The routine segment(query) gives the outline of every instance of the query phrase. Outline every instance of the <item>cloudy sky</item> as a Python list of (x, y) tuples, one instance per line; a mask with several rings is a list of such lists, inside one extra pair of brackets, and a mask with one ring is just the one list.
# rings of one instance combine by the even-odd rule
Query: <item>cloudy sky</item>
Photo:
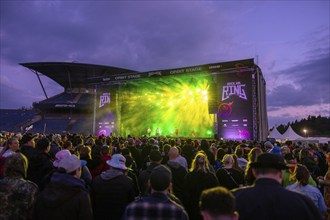
[[(311, 115), (321, 115), (329, 117), (330, 100), (329, 41), (330, 36), (329, 19), (329, 1), (224, 1), (209, 1), (205, 2), (193, 1), (112, 1), (7, 1), (2, 0), (0, 15), (1, 54), (0, 67), (1, 74), (0, 107), (8, 109), (31, 106), (33, 102), (45, 99), (42, 89), (35, 75), (29, 70), (19, 65), (19, 63), (34, 62), (75, 62), (107, 65), (142, 71), (146, 71), (252, 58), (261, 68), (267, 83), (267, 99), (269, 126), (284, 123)], [(61, 87), (43, 75), (41, 79), (45, 86), (47, 94), (51, 96), (63, 91)]]

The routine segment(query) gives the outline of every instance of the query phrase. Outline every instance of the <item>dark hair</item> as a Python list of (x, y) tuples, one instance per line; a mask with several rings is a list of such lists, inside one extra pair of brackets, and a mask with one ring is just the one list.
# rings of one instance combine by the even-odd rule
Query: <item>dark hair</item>
[(235, 150), (235, 155), (238, 157), (242, 157), (243, 155), (243, 150), (241, 146), (239, 145), (238, 145)]
[(36, 149), (41, 150), (39, 151), (44, 151), (48, 148), (46, 147), (49, 147), (50, 143), (49, 139), (45, 137), (44, 137), (40, 139), (39, 139), (36, 144)]
[(107, 145), (103, 146), (102, 145), (101, 151), (101, 155), (111, 154), (112, 152), (112, 148), (111, 148)]
[(308, 181), (310, 174), (308, 170), (305, 166), (301, 164), (297, 164), (296, 169), (295, 167), (294, 177), (302, 186), (306, 186), (308, 183)]
[(208, 140), (202, 139), (201, 142), (200, 148), (203, 150), (208, 150), (209, 149), (209, 145), (207, 141)]
[(71, 141), (65, 141), (63, 145), (63, 149), (71, 149), (72, 147), (73, 146)]
[(218, 148), (216, 152), (216, 159), (220, 161), (221, 161), (226, 153), (223, 148)]
[(217, 186), (219, 187), (216, 187), (204, 190), (201, 194), (199, 204), (200, 210), (208, 212), (211, 216), (215, 218), (216, 216), (223, 215), (234, 215), (235, 209), (235, 198), (231, 192), (227, 189), (223, 187)]

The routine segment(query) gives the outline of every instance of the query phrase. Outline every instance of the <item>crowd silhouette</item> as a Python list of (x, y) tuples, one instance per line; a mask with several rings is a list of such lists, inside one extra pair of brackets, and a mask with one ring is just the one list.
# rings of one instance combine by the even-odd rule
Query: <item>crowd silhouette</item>
[(194, 139), (175, 137), (151, 137), (150, 134), (140, 137), (99, 136), (74, 134), (15, 134), (3, 131), (0, 136), (0, 219), (135, 219), (190, 219), (194, 220), (207, 219), (328, 219), (328, 208), (330, 204), (330, 171), (328, 165), (330, 161), (328, 144), (310, 144), (288, 141), (284, 143), (206, 139)]

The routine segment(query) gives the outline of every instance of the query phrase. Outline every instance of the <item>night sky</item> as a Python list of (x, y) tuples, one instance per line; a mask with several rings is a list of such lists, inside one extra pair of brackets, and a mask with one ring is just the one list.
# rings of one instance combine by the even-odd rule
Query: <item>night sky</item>
[[(312, 115), (321, 115), (329, 117), (330, 101), (330, 76), (329, 65), (330, 55), (329, 31), (330, 9), (329, 1), (228, 1), (224, 2), (174, 1), (166, 2), (138, 1), (1, 1), (0, 21), (1, 35), (0, 48), (1, 52), (0, 69), (1, 73), (0, 108), (7, 109), (32, 106), (32, 102), (41, 101), (45, 98), (37, 77), (29, 70), (18, 63), (37, 62), (74, 62), (107, 65), (142, 71), (165, 69), (252, 58), (262, 69), (267, 85), (267, 106), (270, 127), (276, 124), (284, 123)], [(41, 79), (49, 97), (64, 91), (61, 87), (43, 75)]]

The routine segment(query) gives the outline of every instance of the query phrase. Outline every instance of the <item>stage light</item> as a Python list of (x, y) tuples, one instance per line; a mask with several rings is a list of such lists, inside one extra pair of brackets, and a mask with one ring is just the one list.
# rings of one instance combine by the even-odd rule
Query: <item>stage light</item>
[[(206, 77), (196, 78), (194, 85), (189, 82), (189, 77), (185, 76), (179, 77), (164, 77), (161, 81), (166, 83), (159, 83), (152, 79), (133, 82), (137, 89), (133, 91), (121, 90), (120, 97), (118, 100), (123, 100), (120, 104), (123, 112), (121, 116), (121, 124), (125, 124), (126, 134), (128, 129), (132, 135), (143, 135), (146, 131), (145, 126), (150, 127), (154, 132), (157, 127), (161, 130), (163, 135), (170, 135), (173, 131), (173, 123), (180, 131), (180, 136), (192, 136), (192, 128), (196, 128), (194, 132), (200, 136), (208, 137), (207, 131), (213, 130), (214, 116), (208, 114), (207, 91), (211, 77)], [(143, 88), (139, 92), (139, 88)], [(158, 109), (154, 107), (159, 106)]]

